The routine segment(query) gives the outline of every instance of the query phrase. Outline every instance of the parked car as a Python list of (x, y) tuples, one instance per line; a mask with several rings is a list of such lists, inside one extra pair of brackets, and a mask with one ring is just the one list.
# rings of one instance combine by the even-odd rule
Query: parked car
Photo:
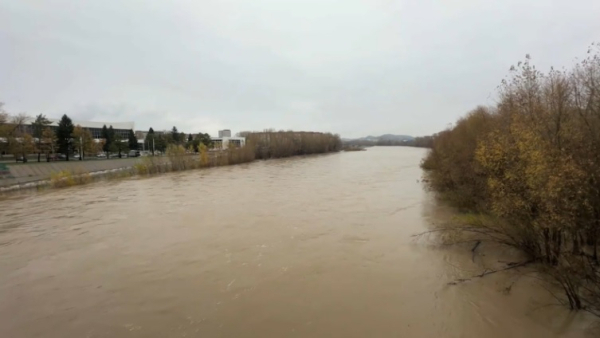
[(66, 160), (66, 155), (64, 154), (57, 154), (57, 158), (60, 160)]
[(27, 161), (27, 157), (19, 156), (17, 156), (16, 161), (18, 162), (22, 162), (26, 163)]
[(106, 159), (106, 154), (104, 153), (98, 153), (96, 157), (98, 158), (105, 159)]
[(128, 154), (128, 157), (139, 157), (140, 155), (140, 151), (136, 150), (130, 150)]
[(80, 155), (78, 154), (73, 154), (72, 158), (75, 159), (80, 159)]

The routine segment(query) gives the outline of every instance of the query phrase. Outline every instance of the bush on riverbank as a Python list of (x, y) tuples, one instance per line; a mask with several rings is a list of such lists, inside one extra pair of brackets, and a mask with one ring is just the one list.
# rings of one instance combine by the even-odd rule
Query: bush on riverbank
[(135, 173), (139, 175), (148, 175), (157, 174), (174, 171), (179, 171), (237, 164), (250, 162), (254, 160), (255, 150), (251, 143), (243, 147), (231, 148), (224, 151), (213, 152), (209, 154), (206, 147), (201, 144), (198, 154), (189, 153), (182, 145), (170, 145), (166, 150), (166, 157), (145, 157), (141, 162), (134, 165)]
[[(481, 236), (499, 235), (510, 240), (506, 244), (517, 247), (545, 266), (541, 269), (553, 278), (564, 290), (571, 309), (584, 309), (600, 314), (600, 274), (598, 252), (600, 221), (600, 48), (593, 46), (585, 59), (577, 64), (570, 70), (541, 72), (532, 65), (530, 58), (512, 68), (509, 77), (501, 83), (497, 107), (478, 107), (450, 128), (434, 136), (432, 148), (421, 164), (428, 172), (428, 184), (443, 198), (461, 209), (490, 215), (500, 220), (500, 225), (477, 230)], [(470, 231), (474, 229), (460, 225), (455, 228)]]
[[(99, 177), (128, 177), (134, 175), (154, 175), (168, 172), (238, 164), (251, 162), (257, 159), (263, 159), (338, 151), (341, 147), (341, 141), (337, 135), (321, 133), (293, 132), (265, 132), (263, 133), (252, 133), (248, 135), (245, 145), (240, 147), (231, 146), (228, 150), (209, 152), (205, 145), (201, 144), (197, 153), (187, 150), (181, 145), (169, 145), (165, 152), (166, 156), (162, 157), (147, 156), (142, 159), (130, 168), (124, 168), (110, 171), (102, 175), (95, 175)], [(52, 173), (50, 185), (57, 188), (89, 183), (93, 180), (89, 173), (79, 172), (62, 171), (56, 173)]]
[(51, 173), (50, 184), (52, 187), (59, 188), (71, 186), (78, 185), (86, 184), (92, 181), (91, 175), (87, 172), (85, 172), (81, 169), (73, 171), (65, 170), (54, 173)]

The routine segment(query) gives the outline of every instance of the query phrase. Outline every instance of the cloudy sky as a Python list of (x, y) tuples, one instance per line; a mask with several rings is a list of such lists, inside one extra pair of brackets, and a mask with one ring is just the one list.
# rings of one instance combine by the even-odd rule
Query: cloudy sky
[(134, 121), (137, 129), (170, 129), (173, 125), (186, 132), (208, 132), (214, 135), (220, 127), (234, 130), (282, 129), (332, 131), (348, 138), (387, 133), (423, 135), (438, 131), (478, 104), (493, 104), (495, 88), (511, 66), (530, 53), (538, 67), (571, 65), (576, 57), (583, 56), (591, 43), (600, 40), (600, 0), (495, 0), (128, 0), (0, 0), (0, 99), (10, 113), (24, 112), (59, 117), (64, 112), (76, 120), (111, 121)]

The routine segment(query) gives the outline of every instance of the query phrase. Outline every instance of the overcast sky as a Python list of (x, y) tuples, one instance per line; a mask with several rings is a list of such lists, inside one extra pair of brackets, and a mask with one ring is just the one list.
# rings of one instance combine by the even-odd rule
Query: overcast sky
[(57, 117), (65, 113), (75, 120), (112, 121), (134, 121), (137, 129), (169, 129), (175, 125), (180, 131), (216, 133), (218, 129), (257, 130), (265, 128), (330, 131), (349, 138), (386, 133), (424, 135), (438, 131), (478, 104), (493, 104), (495, 89), (510, 67), (530, 53), (538, 67), (570, 66), (576, 57), (583, 56), (591, 43), (600, 40), (600, 1), (596, 0), (489, 0), (168, 0), (0, 0), (0, 98), (10, 113), (24, 112)]

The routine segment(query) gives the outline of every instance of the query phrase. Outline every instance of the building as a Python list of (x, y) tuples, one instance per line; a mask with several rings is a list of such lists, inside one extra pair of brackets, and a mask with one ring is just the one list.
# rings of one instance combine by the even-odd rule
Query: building
[(230, 146), (237, 147), (243, 147), (245, 144), (246, 139), (243, 137), (222, 137), (212, 138), (211, 136), (211, 140), (213, 143), (213, 149), (226, 149), (230, 147)]
[(226, 138), (224, 137), (231, 138), (231, 130), (227, 129), (223, 129), (225, 130), (220, 130), (218, 133), (218, 137), (221, 138)]
[[(127, 139), (129, 135), (130, 130), (134, 130), (134, 122), (105, 122), (83, 121), (79, 121), (73, 120), (72, 122), (74, 126), (78, 125), (85, 129), (89, 130), (91, 134), (94, 139), (102, 139), (102, 129), (105, 124), (108, 129), (111, 125), (112, 126), (116, 136), (118, 136), (122, 139)], [(28, 118), (25, 122), (23, 126), (24, 127), (23, 131), (27, 133), (33, 134), (33, 128), (31, 124), (35, 122), (35, 118)], [(59, 119), (55, 119), (47, 118), (50, 123), (48, 126), (53, 129), (56, 130), (60, 121)]]

